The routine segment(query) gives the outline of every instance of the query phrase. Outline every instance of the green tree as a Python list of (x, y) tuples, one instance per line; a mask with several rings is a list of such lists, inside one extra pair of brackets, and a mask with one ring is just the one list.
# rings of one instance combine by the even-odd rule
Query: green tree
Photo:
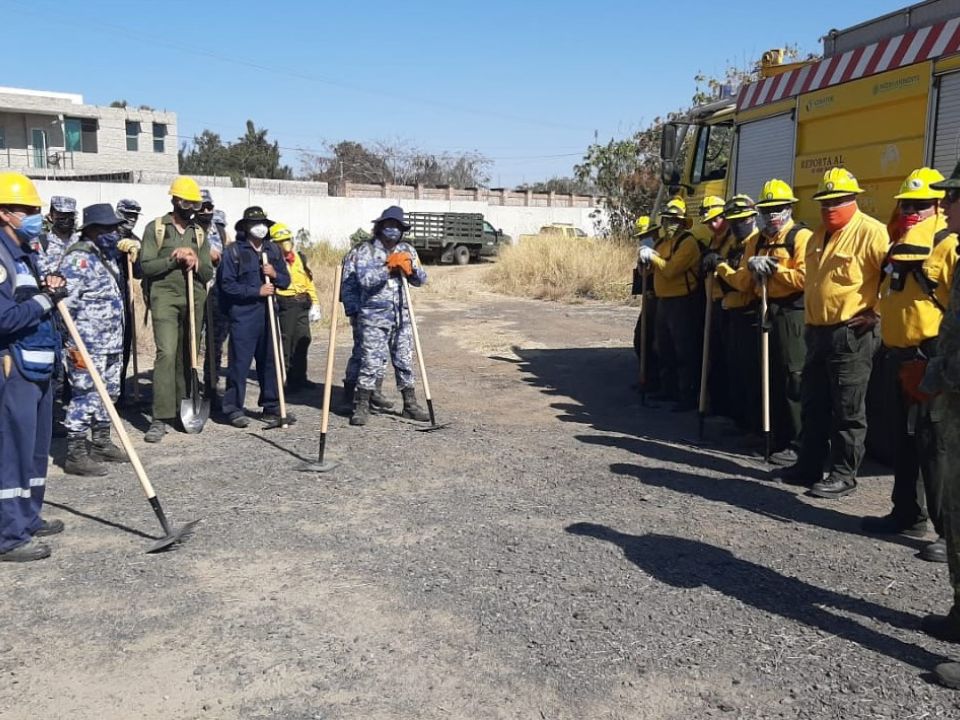
[(269, 142), (267, 129), (257, 129), (253, 121), (247, 120), (245, 134), (232, 143), (224, 144), (219, 135), (207, 129), (199, 135), (194, 137), (192, 143), (183, 145), (178, 152), (180, 172), (191, 175), (218, 175), (231, 177), (235, 186), (243, 186), (246, 178), (292, 179), (293, 175), (291, 168), (281, 164), (281, 152), (277, 142)]
[(520, 191), (529, 191), (537, 193), (544, 193), (553, 192), (563, 194), (593, 195), (597, 193), (596, 187), (591, 184), (591, 182), (582, 180), (576, 177), (566, 177), (556, 176), (544, 181), (526, 184), (522, 184), (516, 188)]

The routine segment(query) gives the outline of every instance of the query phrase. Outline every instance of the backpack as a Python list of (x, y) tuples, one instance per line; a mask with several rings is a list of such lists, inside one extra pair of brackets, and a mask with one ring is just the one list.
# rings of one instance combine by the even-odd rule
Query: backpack
[[(887, 260), (892, 266), (890, 290), (901, 291), (904, 286), (906, 275), (912, 275), (920, 288), (929, 299), (942, 313), (946, 313), (946, 309), (936, 296), (935, 292), (940, 284), (931, 279), (923, 270), (923, 261), (918, 260), (904, 261), (895, 260), (896, 255), (895, 250), (920, 252), (926, 251), (926, 247), (899, 244), (890, 249), (887, 256)], [(945, 228), (934, 234), (931, 250), (925, 252), (929, 256), (940, 243), (952, 234), (950, 230)]]

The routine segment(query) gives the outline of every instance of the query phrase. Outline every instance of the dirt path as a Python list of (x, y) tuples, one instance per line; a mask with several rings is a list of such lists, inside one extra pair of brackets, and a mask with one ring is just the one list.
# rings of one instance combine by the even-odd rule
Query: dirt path
[[(291, 472), (298, 458), (315, 452), (318, 398), (293, 406), (301, 421), (288, 431), (238, 430), (210, 423), (200, 437), (168, 436), (158, 448), (137, 444), (174, 522), (203, 518), (193, 539), (174, 554), (142, 555), (156, 524), (127, 467), (100, 479), (77, 479), (51, 471), (48, 516), (65, 520), (68, 531), (53, 540), (54, 556), (43, 563), (2, 567), (5, 629), (0, 636), (0, 717), (118, 720), (165, 718), (624, 718), (943, 718), (960, 716), (960, 695), (928, 683), (923, 674), (940, 658), (959, 651), (926, 638), (915, 629), (920, 614), (948, 607), (946, 569), (917, 560), (915, 541), (887, 542), (857, 534), (859, 515), (885, 512), (890, 479), (864, 478), (860, 492), (840, 502), (815, 501), (766, 480), (766, 472), (720, 446), (695, 446), (696, 418), (641, 408), (629, 388), (636, 371), (630, 344), (635, 310), (590, 304), (567, 306), (501, 298), (478, 290), (479, 268), (438, 272), (435, 290), (418, 295), (437, 411), (454, 425), (440, 433), (418, 433), (409, 425), (381, 415), (361, 431), (334, 417), (328, 452), (344, 462), (335, 473), (317, 478)], [(322, 372), (325, 338), (318, 338), (311, 358), (314, 378)]]

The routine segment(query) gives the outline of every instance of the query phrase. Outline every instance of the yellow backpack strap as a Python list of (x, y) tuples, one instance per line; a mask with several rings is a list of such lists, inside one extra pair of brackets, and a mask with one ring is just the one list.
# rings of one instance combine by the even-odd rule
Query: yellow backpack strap
[(206, 235), (205, 231), (200, 227), (194, 224), (194, 230), (198, 248), (202, 246), (206, 239)]
[(162, 247), (165, 235), (165, 227), (162, 217), (156, 217), (154, 223), (155, 236), (158, 252)]

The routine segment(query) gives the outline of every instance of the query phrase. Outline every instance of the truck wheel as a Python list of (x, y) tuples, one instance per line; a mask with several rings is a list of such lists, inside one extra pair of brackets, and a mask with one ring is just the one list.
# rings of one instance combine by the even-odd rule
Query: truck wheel
[(461, 245), (454, 248), (454, 260), (457, 265), (467, 265), (470, 261), (470, 250), (465, 246)]

